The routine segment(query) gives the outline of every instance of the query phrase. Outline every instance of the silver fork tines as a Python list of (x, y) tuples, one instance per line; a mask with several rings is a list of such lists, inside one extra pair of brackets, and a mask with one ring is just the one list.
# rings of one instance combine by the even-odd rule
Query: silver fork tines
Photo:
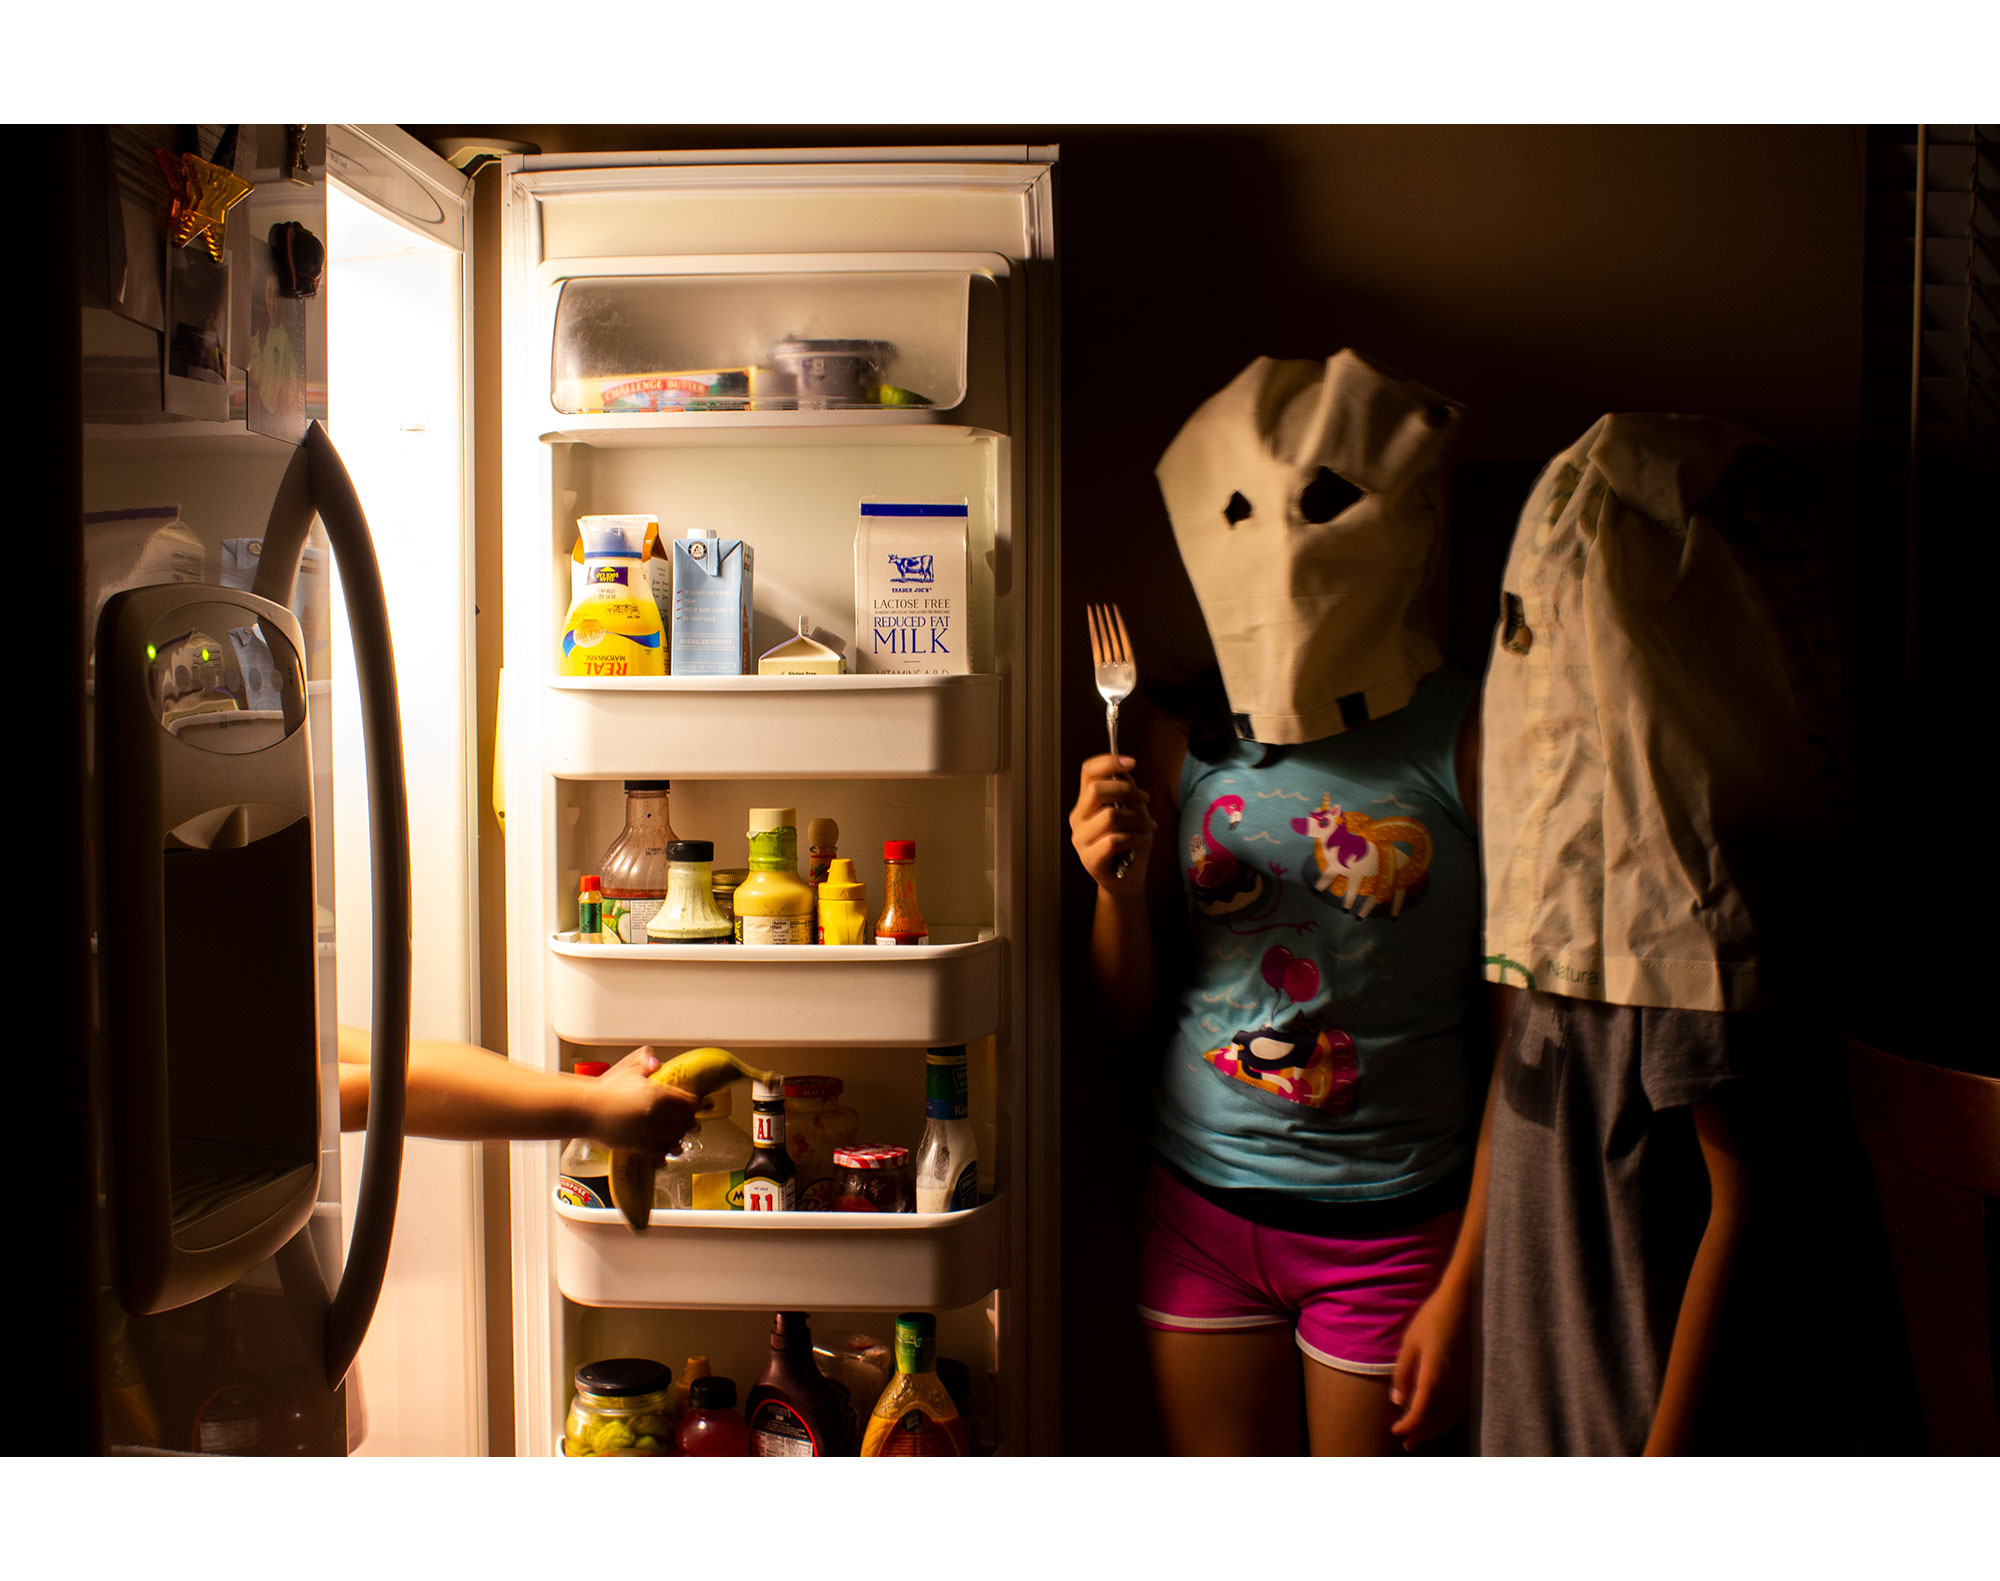
[[(1117, 727), (1120, 704), (1136, 689), (1136, 672), (1129, 635), (1116, 604), (1089, 604), (1086, 608), (1090, 634), (1095, 684), (1106, 705), (1107, 732), (1111, 756), (1118, 756)], [(1114, 867), (1114, 875), (1121, 877), (1129, 870), (1132, 853), (1126, 852), (1119, 857)]]

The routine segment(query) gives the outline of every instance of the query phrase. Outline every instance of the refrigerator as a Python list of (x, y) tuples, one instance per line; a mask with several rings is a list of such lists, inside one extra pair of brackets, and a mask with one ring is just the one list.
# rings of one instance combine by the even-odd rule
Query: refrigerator
[[(307, 303), (304, 405), (337, 447), (373, 531), (393, 649), (409, 792), (411, 1035), (481, 1042), (549, 1071), (624, 1051), (720, 1045), (763, 1067), (840, 1078), (862, 1142), (915, 1144), (923, 1127), (925, 1049), (965, 1044), (980, 1165), (977, 1206), (954, 1215), (655, 1213), (647, 1233), (556, 1198), (558, 1143), (408, 1142), (380, 1304), (347, 1383), (321, 1400), (329, 1446), (365, 1453), (559, 1453), (574, 1369), (597, 1358), (648, 1356), (678, 1371), (695, 1355), (747, 1391), (762, 1370), (774, 1312), (808, 1311), (817, 1337), (891, 1336), (897, 1312), (932, 1311), (980, 1452), (1053, 1453), (1056, 1445), (1057, 877), (1055, 150), (1000, 147), (498, 156), (500, 258), (495, 412), (473, 410), (472, 177), (390, 126), (306, 128), (304, 182), (258, 167), (250, 197), (227, 217), (239, 340), (226, 355), (235, 410), (198, 418), (151, 411), (148, 383), (171, 348), (121, 301), (86, 306), (83, 505), (89, 513), (172, 505), (217, 574), (272, 514), (298, 443), (258, 407), (264, 322), (253, 323), (278, 198), (328, 245), (323, 290)], [(675, 833), (714, 842), (716, 867), (744, 867), (750, 808), (793, 806), (799, 828), (830, 818), (878, 909), (886, 840), (914, 840), (930, 946), (918, 949), (592, 945), (578, 941), (577, 887), (620, 831), (624, 780), (669, 780)], [(337, 1134), (336, 1029), (378, 1016), (366, 765), (340, 562), (316, 527), (295, 604), (308, 653), (320, 1069), (315, 1258), (335, 1282), (372, 1139)], [(847, 655), (840, 676), (570, 677), (557, 664), (582, 515), (654, 515), (664, 542), (704, 528), (754, 548), (753, 657), (806, 629)], [(862, 500), (965, 502), (970, 663), (964, 674), (873, 673), (857, 642), (854, 536)], [(130, 1361), (149, 1379), (200, 1350), (224, 1354), (245, 1312), (263, 1322), (262, 1352), (291, 1359), (305, 1318), (273, 1262), (175, 1312), (125, 1318)], [(881, 379), (916, 398), (904, 406), (821, 399), (772, 370), (781, 343), (859, 341), (885, 346)], [(498, 428), (502, 655), (475, 643), (473, 489), (474, 415)], [(618, 393), (693, 370), (745, 370), (692, 409)], [(504, 886), (479, 885), (478, 802), (489, 795), (504, 829)], [(506, 995), (482, 991), (479, 928), (500, 914)], [(475, 698), (498, 684), (498, 730), (481, 762)], [(286, 128), (257, 128), (242, 145), (298, 151)]]

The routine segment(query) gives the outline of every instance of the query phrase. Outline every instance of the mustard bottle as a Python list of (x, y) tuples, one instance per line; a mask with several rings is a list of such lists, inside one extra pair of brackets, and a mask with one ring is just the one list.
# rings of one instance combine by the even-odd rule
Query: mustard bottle
[(835, 857), (829, 864), (826, 876), (817, 889), (820, 929), (819, 942), (824, 945), (859, 945), (871, 942), (866, 934), (867, 912), (865, 883), (857, 879), (852, 859)]
[(738, 944), (809, 945), (815, 942), (813, 890), (798, 873), (796, 808), (751, 808), (749, 816), (749, 873), (734, 894), (734, 934)]

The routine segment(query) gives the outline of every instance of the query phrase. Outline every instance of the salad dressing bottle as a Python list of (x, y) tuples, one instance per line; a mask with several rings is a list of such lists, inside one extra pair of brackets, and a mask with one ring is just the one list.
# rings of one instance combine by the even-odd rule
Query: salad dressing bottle
[(729, 944), (734, 942), (730, 923), (721, 914), (714, 901), (712, 871), (713, 845), (710, 841), (676, 840), (669, 845), (665, 896), (658, 909), (651, 914), (643, 934), (643, 942), (654, 944)]
[(968, 1115), (968, 1055), (964, 1045), (927, 1050), (925, 1123), (915, 1160), (916, 1212), (935, 1213), (963, 1211), (977, 1206), (977, 1143)]
[(897, 1318), (895, 1326), (896, 1373), (873, 1407), (860, 1450), (860, 1456), (960, 1457), (970, 1454), (968, 1433), (949, 1392), (936, 1373), (936, 1319), (928, 1313), (904, 1313)]
[(677, 838), (670, 823), (670, 780), (625, 780), (626, 820), (623, 830), (601, 859), (603, 943), (643, 944), (647, 939), (647, 925), (666, 896), (669, 861), (668, 848)]

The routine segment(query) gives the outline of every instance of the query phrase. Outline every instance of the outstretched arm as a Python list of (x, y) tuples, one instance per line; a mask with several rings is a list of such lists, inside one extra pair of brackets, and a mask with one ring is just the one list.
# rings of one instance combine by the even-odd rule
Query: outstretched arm
[[(583, 1077), (534, 1069), (474, 1045), (441, 1040), (412, 1040), (410, 1051), (406, 1124), (410, 1135), (459, 1140), (537, 1140), (586, 1136), (606, 1146), (663, 1154), (693, 1123), (694, 1102), (690, 1094), (647, 1079), (660, 1062), (648, 1046), (632, 1051), (600, 1077)], [(341, 1129), (362, 1130), (368, 1117), (370, 1037), (368, 1032), (344, 1025), (339, 1028)]]

